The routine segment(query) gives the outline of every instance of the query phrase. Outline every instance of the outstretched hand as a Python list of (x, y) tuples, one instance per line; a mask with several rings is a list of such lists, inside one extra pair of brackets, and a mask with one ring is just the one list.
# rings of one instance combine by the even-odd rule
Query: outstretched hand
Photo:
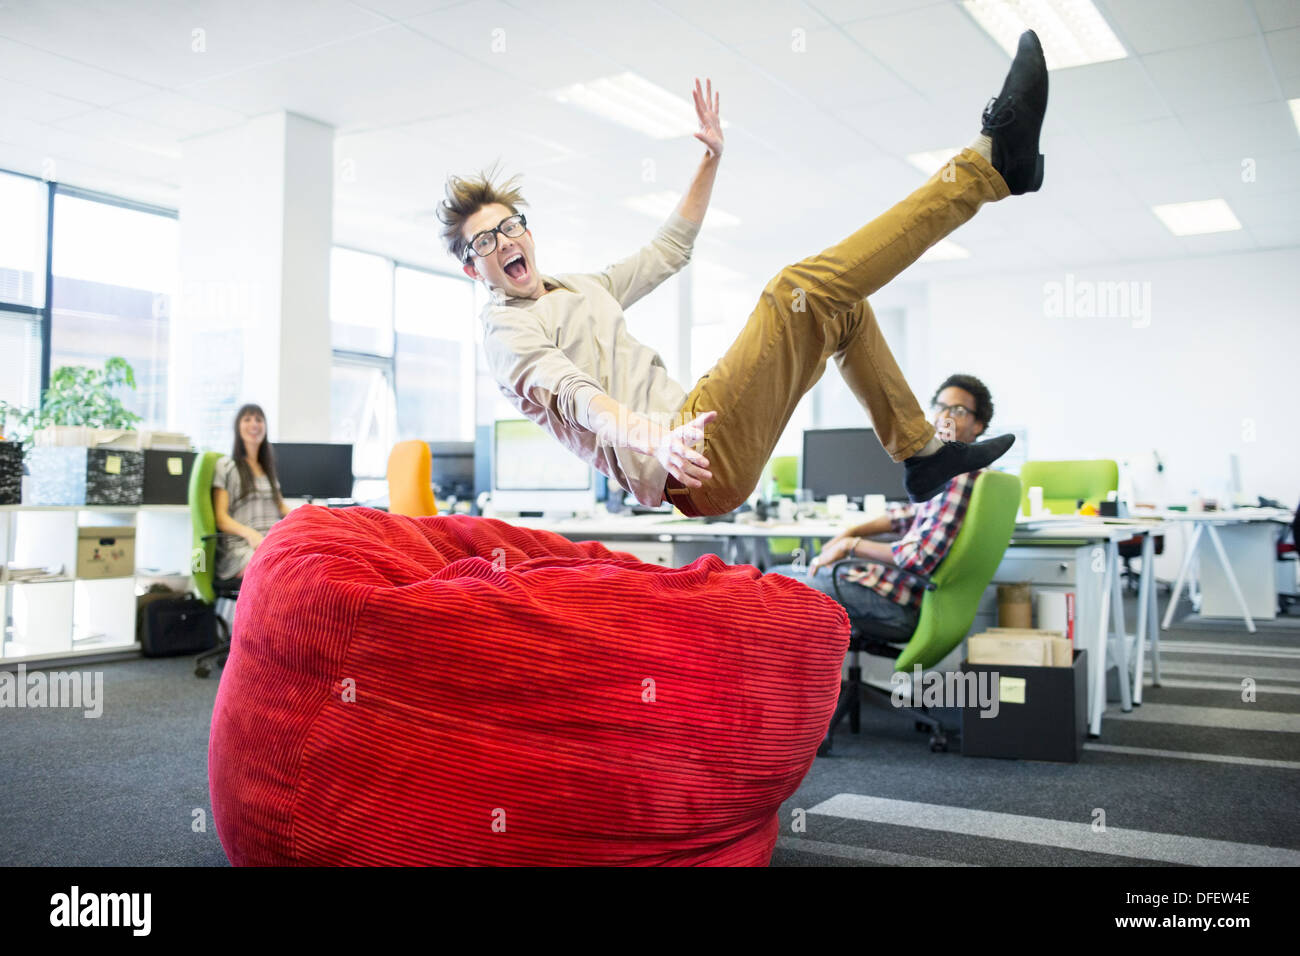
[(704, 481), (712, 478), (708, 460), (693, 448), (704, 439), (704, 428), (716, 419), (717, 411), (708, 411), (674, 429), (662, 431), (654, 443), (653, 454), (671, 475), (688, 488), (701, 488)]
[(703, 90), (697, 77), (693, 93), (695, 107), (700, 124), (700, 131), (693, 135), (704, 144), (713, 158), (719, 158), (723, 152), (724, 140), (719, 112), (720, 95), (713, 92), (710, 79), (706, 79), (707, 87)]

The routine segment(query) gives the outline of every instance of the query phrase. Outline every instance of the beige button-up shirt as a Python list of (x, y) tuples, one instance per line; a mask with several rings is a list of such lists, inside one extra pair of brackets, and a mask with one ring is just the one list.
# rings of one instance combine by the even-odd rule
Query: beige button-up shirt
[(545, 428), (566, 447), (633, 494), (646, 507), (662, 504), (667, 472), (653, 456), (599, 443), (587, 413), (593, 396), (602, 392), (633, 411), (668, 422), (682, 409), (687, 392), (669, 377), (661, 356), (629, 334), (623, 311), (688, 264), (699, 226), (674, 212), (646, 247), (599, 273), (541, 277), (547, 292), (536, 299), (508, 297), (496, 290), (481, 314), (487, 363), (504, 395), (528, 418)]

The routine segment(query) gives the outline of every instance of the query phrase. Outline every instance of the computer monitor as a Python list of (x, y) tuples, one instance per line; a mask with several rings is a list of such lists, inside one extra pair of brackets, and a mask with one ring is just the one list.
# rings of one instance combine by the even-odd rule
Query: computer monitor
[(868, 428), (805, 429), (801, 465), (801, 487), (811, 490), (815, 500), (825, 500), (829, 495), (843, 494), (852, 499), (860, 499), (871, 494), (883, 494), (887, 500), (907, 500), (907, 493), (903, 481), (903, 466), (893, 462), (881, 445), (873, 429)]
[(276, 472), (282, 495), (286, 498), (341, 499), (352, 498), (354, 483), (352, 467), (353, 448), (352, 444), (273, 442)]
[(492, 502), (494, 510), (505, 512), (575, 513), (593, 510), (595, 500), (595, 485), (592, 468), (575, 455), (542, 427), (527, 419), (497, 420), (494, 425), (492, 460)]
[(472, 500), (475, 494), (475, 442), (429, 442), (432, 459), (432, 482), (437, 497), (443, 499)]

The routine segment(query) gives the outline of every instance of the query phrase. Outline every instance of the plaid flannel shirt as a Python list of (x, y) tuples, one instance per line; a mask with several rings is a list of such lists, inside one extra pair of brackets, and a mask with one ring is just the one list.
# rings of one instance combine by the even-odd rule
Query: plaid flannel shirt
[[(964, 518), (978, 472), (970, 472), (954, 477), (939, 495), (918, 505), (906, 504), (890, 506), (887, 512), (894, 533), (903, 534), (902, 538), (891, 545), (895, 567), (927, 576), (935, 571), (955, 540)], [(924, 591), (920, 585), (892, 568), (877, 563), (847, 570), (843, 579), (871, 588), (900, 605), (920, 607)]]

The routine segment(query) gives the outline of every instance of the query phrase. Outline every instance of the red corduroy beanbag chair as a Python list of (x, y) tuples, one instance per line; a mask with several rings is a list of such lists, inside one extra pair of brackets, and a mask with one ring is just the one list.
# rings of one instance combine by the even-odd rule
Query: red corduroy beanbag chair
[(233, 646), (216, 699), (208, 754), (212, 812), (223, 847), (234, 865), (339, 864), (767, 864), (778, 834), (777, 808), (794, 792), (810, 765), (835, 705), (849, 627), (838, 604), (797, 581), (707, 556), (680, 570), (644, 564), (625, 554), (488, 519), (457, 516), (414, 519), (368, 509), (303, 507), (278, 524), (258, 550), (245, 576), (236, 612)]

